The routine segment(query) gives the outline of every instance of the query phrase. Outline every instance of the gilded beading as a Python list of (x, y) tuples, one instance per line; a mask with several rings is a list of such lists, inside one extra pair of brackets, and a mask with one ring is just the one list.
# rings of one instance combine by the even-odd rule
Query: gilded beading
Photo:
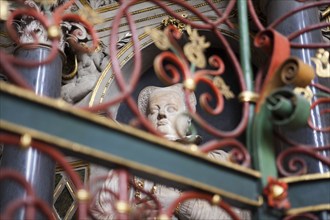
[(190, 145), (189, 149), (194, 152), (198, 152), (199, 150), (198, 146), (194, 144)]
[(118, 201), (115, 206), (117, 211), (118, 211), (118, 213), (124, 214), (129, 213), (131, 209), (130, 210), (130, 205), (126, 202), (122, 201)]
[(84, 189), (81, 189), (77, 191), (77, 199), (80, 201), (88, 201), (90, 197), (90, 195), (88, 191)]
[(283, 187), (278, 185), (274, 185), (272, 188), (272, 193), (274, 197), (274, 198), (278, 198), (284, 193), (284, 189)]
[(195, 82), (193, 78), (189, 78), (187, 79), (183, 82), (183, 84), (184, 88), (190, 90), (190, 91), (194, 91), (196, 87), (196, 86)]
[(150, 193), (154, 195), (156, 192), (157, 188), (156, 184), (154, 184), (150, 192), (152, 192)]
[(144, 180), (142, 179), (140, 179), (136, 177), (134, 177), (134, 183), (136, 187), (135, 194), (135, 198), (140, 199), (142, 199), (142, 195), (140, 190), (143, 189), (144, 189)]
[(220, 195), (217, 194), (213, 196), (211, 201), (212, 205), (219, 205), (222, 200), (222, 197), (221, 199)]
[(28, 134), (23, 134), (20, 139), (20, 146), (24, 148), (27, 148), (31, 146), (32, 141), (32, 137)]
[(250, 102), (255, 103), (257, 102), (259, 98), (259, 94), (251, 91), (244, 91), (240, 93), (238, 97), (240, 102)]
[(48, 27), (47, 32), (49, 38), (52, 39), (60, 38), (61, 36), (61, 30), (59, 26), (57, 25), (52, 25)]
[(165, 214), (162, 214), (158, 216), (157, 219), (158, 220), (170, 220), (170, 217), (169, 216)]

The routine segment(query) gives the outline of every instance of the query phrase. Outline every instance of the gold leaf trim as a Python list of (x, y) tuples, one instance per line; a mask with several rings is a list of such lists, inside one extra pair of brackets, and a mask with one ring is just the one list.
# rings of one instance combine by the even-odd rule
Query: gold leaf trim
[(330, 179), (330, 172), (326, 172), (328, 173), (322, 173), (310, 174), (298, 176), (289, 177), (281, 178), (279, 180), (290, 184), (291, 183), (307, 181), (319, 180), (324, 179)]

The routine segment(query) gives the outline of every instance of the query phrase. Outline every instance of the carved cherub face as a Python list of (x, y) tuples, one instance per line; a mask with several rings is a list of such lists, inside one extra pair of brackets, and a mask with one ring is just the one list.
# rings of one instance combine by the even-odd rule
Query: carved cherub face
[(165, 135), (169, 140), (175, 140), (180, 138), (177, 132), (176, 128), (177, 126), (178, 131), (181, 135), (185, 135), (185, 133), (188, 127), (188, 117), (183, 114), (186, 110), (186, 107), (184, 101), (183, 96), (178, 93), (177, 91), (168, 89), (159, 89), (154, 91), (154, 92), (150, 94), (149, 103), (147, 114), (148, 118), (155, 128)]

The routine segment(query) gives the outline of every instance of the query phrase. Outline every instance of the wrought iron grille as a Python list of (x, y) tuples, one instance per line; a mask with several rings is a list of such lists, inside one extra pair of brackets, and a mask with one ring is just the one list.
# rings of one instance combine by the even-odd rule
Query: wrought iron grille
[[(6, 50), (4, 43), (0, 53), (1, 72), (6, 76), (8, 82), (1, 82), (1, 141), (4, 145), (0, 177), (2, 190), (9, 185), (21, 189), (16, 198), (2, 199), (1, 219), (12, 219), (21, 214), (22, 218), (33, 219), (40, 215), (50, 219), (56, 218), (51, 204), (43, 199), (33, 182), (7, 164), (20, 164), (12, 158), (6, 159), (6, 149), (23, 154), (30, 150), (47, 158), (62, 169), (70, 179), (73, 187), (72, 194), (78, 208), (75, 215), (78, 219), (97, 218), (93, 213), (101, 191), (105, 194), (110, 217), (116, 219), (131, 219), (150, 218), (169, 219), (173, 216), (180, 216), (180, 207), (188, 201), (204, 201), (212, 211), (216, 207), (233, 219), (246, 217), (262, 219), (329, 219), (329, 174), (330, 129), (329, 121), (330, 83), (328, 27), (330, 1), (311, 1), (291, 0), (285, 9), (280, 1), (255, 1), (250, 0), (212, 1), (151, 0), (145, 1), (131, 0), (112, 2), (110, 6), (114, 16), (96, 25), (95, 11), (102, 14), (102, 8), (94, 10), (72, 0), (63, 2), (42, 1), (38, 2), (1, 1), (1, 18), (5, 33), (18, 48), (13, 52)], [(156, 130), (138, 107), (136, 97), (142, 86), (153, 84), (164, 86), (181, 83), (184, 90), (189, 115), (192, 119), (191, 138), (185, 138), (181, 144), (164, 139), (162, 133)], [(47, 68), (48, 86), (56, 81), (77, 79), (80, 75), (76, 68), (77, 56), (88, 55), (87, 61), (93, 60), (95, 51), (109, 56), (109, 63), (104, 66), (91, 91), (88, 105), (75, 105), (59, 99), (59, 86), (54, 94), (43, 93), (42, 85), (37, 85), (31, 79), (36, 70)], [(114, 170), (109, 174), (92, 179), (86, 185), (67, 160), (68, 155)], [(143, 23), (149, 19), (138, 18), (137, 5), (145, 5), (158, 11), (152, 18), (162, 19), (161, 23)], [(156, 190), (165, 185), (177, 194), (165, 207)], [(207, 157), (214, 150), (227, 151), (226, 159), (220, 161)], [(20, 29), (22, 22), (35, 21), (42, 27), (37, 31), (28, 28)], [(101, 185), (112, 179), (117, 179), (117, 190), (105, 189)], [(198, 97), (197, 111), (187, 100), (194, 91)], [(109, 31), (109, 44), (100, 43), (104, 30)], [(156, 183), (149, 191), (144, 188), (144, 179)], [(196, 135), (202, 133), (204, 137), (203, 143), (196, 146)], [(63, 58), (68, 61), (64, 64), (69, 73), (61, 76)], [(132, 116), (120, 122), (122, 111)], [(22, 43), (22, 35), (29, 36), (28, 43)], [(260, 9), (256, 3), (265, 4)], [(75, 12), (74, 7), (82, 9)]]

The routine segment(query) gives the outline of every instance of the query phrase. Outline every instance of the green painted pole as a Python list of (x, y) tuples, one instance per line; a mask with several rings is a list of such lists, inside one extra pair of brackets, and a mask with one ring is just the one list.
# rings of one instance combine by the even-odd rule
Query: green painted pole
[[(268, 111), (262, 111), (259, 116), (254, 115), (254, 104), (250, 103), (249, 108), (248, 123), (246, 131), (246, 144), (253, 162), (254, 168), (261, 170), (262, 178), (260, 185), (260, 194), (262, 193), (262, 189), (266, 183), (267, 174), (274, 173), (275, 164), (267, 165), (265, 167), (265, 163), (269, 158), (270, 163), (274, 162), (274, 153), (272, 152), (273, 148), (269, 146), (269, 140), (272, 140), (271, 132), (272, 130), (268, 123), (266, 123)], [(238, 10), (240, 42), (240, 60), (245, 79), (247, 92), (248, 91), (254, 92), (253, 79), (253, 75), (250, 61), (251, 59), (248, 17), (247, 0), (238, 0), (237, 4)], [(265, 204), (263, 204), (257, 211), (252, 213), (252, 219), (265, 219), (274, 220), (278, 218), (270, 214)]]
[[(244, 75), (246, 86), (247, 91), (252, 91), (254, 90), (253, 81), (253, 75), (250, 61), (251, 59), (250, 45), (249, 32), (248, 17), (247, 2), (246, 0), (240, 0), (237, 2), (239, 21), (240, 46), (240, 59), (242, 68)], [(250, 153), (252, 152), (252, 125), (254, 110), (254, 105), (250, 103), (249, 110), (249, 117), (248, 124), (246, 132), (246, 138), (247, 136), (246, 143), (247, 147)]]
[[(253, 162), (254, 168), (259, 170), (262, 174), (262, 186), (267, 185), (267, 176), (277, 176), (275, 161), (272, 143), (272, 128), (267, 122), (269, 117), (269, 113), (263, 106), (261, 111), (257, 114), (254, 114), (254, 105), (250, 103), (249, 110), (249, 119), (247, 128), (246, 132), (247, 142), (247, 146), (252, 158)], [(241, 65), (243, 70), (247, 88), (248, 91), (254, 91), (253, 84), (253, 80), (251, 64), (250, 62), (251, 58), (250, 47), (248, 23), (247, 6), (247, 0), (238, 0), (237, 4), (238, 10), (239, 20), (240, 42), (240, 53)]]

